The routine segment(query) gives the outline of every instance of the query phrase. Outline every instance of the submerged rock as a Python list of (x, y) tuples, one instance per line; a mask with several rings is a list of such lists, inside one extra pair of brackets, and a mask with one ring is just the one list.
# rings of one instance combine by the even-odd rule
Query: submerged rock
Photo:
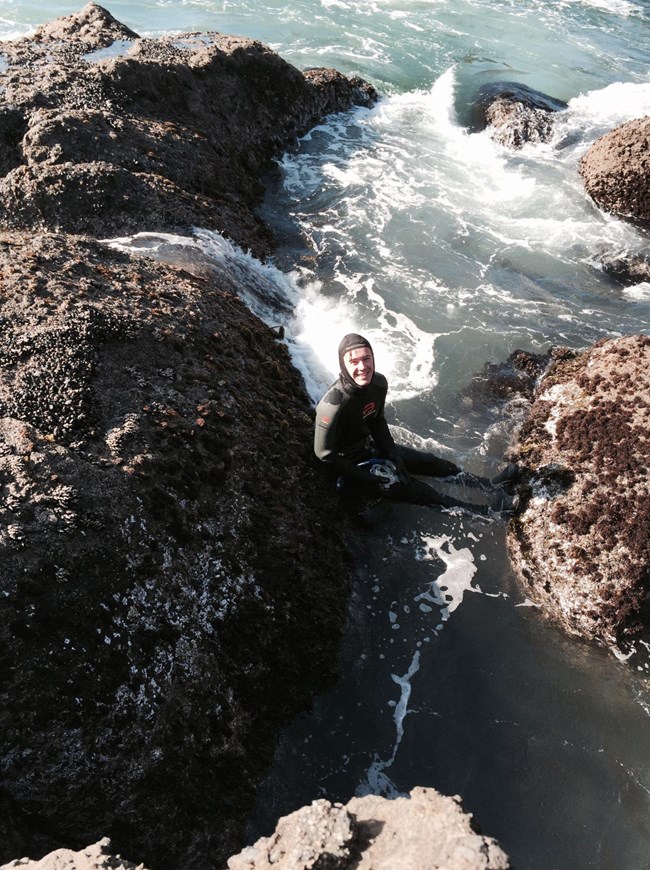
[(530, 496), (524, 510), (511, 522), (506, 535), (511, 562), (527, 594), (570, 633), (611, 643), (638, 629), (648, 619), (650, 552), (650, 337), (640, 335), (598, 342), (593, 348), (581, 354), (555, 352), (555, 360), (537, 390), (528, 421), (524, 424), (510, 458), (525, 467)]
[(475, 374), (470, 383), (461, 393), (462, 400), (467, 406), (472, 407), (507, 403), (517, 398), (532, 399), (538, 381), (543, 372), (548, 366), (551, 358), (549, 354), (536, 354), (516, 349), (509, 356), (505, 362), (493, 363), (486, 363), (480, 373)]
[(581, 159), (579, 169), (586, 191), (600, 208), (621, 217), (646, 225), (650, 224), (650, 116), (627, 122), (599, 138)]
[(229, 870), (316, 870), (323, 868), (330, 870), (466, 870), (506, 870), (510, 865), (506, 855), (493, 839), (477, 833), (470, 815), (463, 812), (459, 797), (444, 797), (433, 789), (415, 788), (409, 796), (390, 800), (375, 795), (352, 799), (345, 805), (333, 804), (323, 798), (281, 819), (273, 835), (261, 839), (228, 861)]
[(567, 108), (567, 104), (535, 90), (523, 84), (514, 82), (498, 82), (484, 85), (479, 91), (472, 107), (472, 117), (470, 125), (470, 132), (479, 132), (488, 128), (490, 137), (503, 146), (511, 148), (519, 148), (530, 142), (548, 142), (553, 134), (553, 122), (555, 113)]
[[(378, 96), (370, 84), (327, 68), (300, 72), (258, 41), (216, 33), (183, 35), (156, 40), (139, 38), (98, 5), (90, 3), (77, 15), (67, 16), (39, 29), (33, 37), (2, 44), (7, 66), (0, 74), (3, 110), (0, 120), (0, 151), (5, 152), (0, 181), (0, 226), (13, 229), (35, 227), (104, 236), (141, 230), (174, 230), (197, 225), (218, 230), (259, 255), (270, 251), (272, 236), (253, 211), (263, 193), (258, 178), (269, 161), (326, 114), (372, 103)], [(95, 49), (117, 44), (115, 55)]]

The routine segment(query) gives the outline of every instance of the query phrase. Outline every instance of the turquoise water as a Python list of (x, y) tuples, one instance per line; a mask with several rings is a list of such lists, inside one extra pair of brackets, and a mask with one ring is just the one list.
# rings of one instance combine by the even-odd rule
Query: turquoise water
[[(599, 135), (630, 118), (650, 114), (650, 4), (625, 0), (578, 2), (431, 0), (299, 0), (288, 2), (114, 2), (108, 10), (143, 36), (209, 29), (259, 38), (300, 68), (325, 65), (372, 80), (383, 96), (377, 107), (328, 119), (280, 160), (280, 181), (270, 190), (263, 209), (285, 240), (273, 263), (262, 265), (211, 233), (197, 232), (193, 239), (143, 238), (122, 243), (167, 258), (196, 245), (237, 274), (245, 300), (270, 323), (285, 323), (289, 347), (315, 401), (333, 377), (340, 334), (364, 330), (375, 346), (378, 366), (391, 379), (389, 417), (398, 437), (436, 449), (480, 474), (496, 472), (521, 409), (471, 410), (458, 395), (485, 363), (502, 361), (516, 348), (541, 352), (555, 344), (585, 347), (602, 337), (650, 330), (650, 284), (620, 288), (600, 270), (601, 256), (648, 252), (648, 236), (598, 211), (584, 193), (576, 170), (580, 157)], [(346, 801), (353, 793), (401, 794), (418, 784), (460, 794), (486, 832), (498, 838), (520, 870), (647, 869), (650, 850), (650, 697), (647, 684), (650, 647), (643, 638), (623, 654), (570, 640), (542, 620), (514, 582), (505, 553), (503, 525), (407, 507), (382, 511), (355, 544), (358, 571), (341, 658), (341, 681), (285, 732), (250, 828), (250, 837), (269, 832), (278, 816), (320, 796)], [(515, 80), (567, 102), (551, 143), (507, 153), (484, 134), (469, 135), (466, 128), (472, 97), (482, 83)], [(44, 7), (6, 1), (0, 4), (0, 37), (16, 36), (81, 4), (51, 3)]]

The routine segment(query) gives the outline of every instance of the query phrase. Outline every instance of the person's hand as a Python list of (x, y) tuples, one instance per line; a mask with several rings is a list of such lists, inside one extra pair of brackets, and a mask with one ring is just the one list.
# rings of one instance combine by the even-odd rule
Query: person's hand
[(396, 451), (392, 451), (389, 458), (395, 467), (398, 475), (403, 484), (407, 484), (409, 481), (409, 474), (405, 464), (402, 458)]

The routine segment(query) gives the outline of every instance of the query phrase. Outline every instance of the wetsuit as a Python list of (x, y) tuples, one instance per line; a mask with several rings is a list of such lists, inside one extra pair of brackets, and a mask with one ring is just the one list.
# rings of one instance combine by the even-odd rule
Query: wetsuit
[[(388, 385), (385, 377), (376, 371), (369, 386), (358, 387), (341, 373), (317, 406), (314, 442), (314, 452), (319, 459), (331, 466), (333, 473), (366, 494), (419, 504), (461, 507), (482, 514), (488, 513), (488, 506), (465, 503), (437, 491), (423, 482), (409, 477), (404, 471), (428, 476), (445, 477), (464, 474), (456, 464), (427, 452), (395, 444), (385, 418), (384, 409)], [(384, 490), (377, 478), (367, 469), (357, 464), (373, 457), (390, 458), (402, 472), (399, 482)]]

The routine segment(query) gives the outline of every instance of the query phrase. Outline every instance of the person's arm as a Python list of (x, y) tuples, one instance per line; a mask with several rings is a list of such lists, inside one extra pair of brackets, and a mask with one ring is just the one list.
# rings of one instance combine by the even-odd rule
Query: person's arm
[(372, 428), (372, 437), (380, 456), (391, 460), (394, 464), (400, 477), (405, 484), (409, 479), (409, 475), (405, 464), (394, 441), (385, 417), (385, 401), (387, 390), (387, 382), (384, 377), (383, 385), (383, 395), (380, 402), (377, 416)]
[(374, 443), (381, 457), (389, 458), (395, 447), (395, 443), (391, 434), (382, 408), (381, 415), (373, 424), (371, 428), (371, 432)]
[(379, 485), (377, 478), (366, 468), (361, 468), (351, 460), (347, 459), (338, 452), (340, 445), (339, 427), (342, 409), (342, 405), (332, 405), (324, 399), (317, 405), (314, 438), (314, 452), (318, 459), (331, 466), (335, 474), (343, 476), (355, 481), (365, 486), (370, 485), (378, 489)]
[(377, 409), (375, 417), (370, 426), (372, 437), (380, 456), (385, 458), (389, 458), (395, 447), (395, 443), (389, 429), (385, 416), (385, 402), (388, 385), (384, 376), (377, 373), (375, 376), (375, 386), (378, 390), (377, 396)]

